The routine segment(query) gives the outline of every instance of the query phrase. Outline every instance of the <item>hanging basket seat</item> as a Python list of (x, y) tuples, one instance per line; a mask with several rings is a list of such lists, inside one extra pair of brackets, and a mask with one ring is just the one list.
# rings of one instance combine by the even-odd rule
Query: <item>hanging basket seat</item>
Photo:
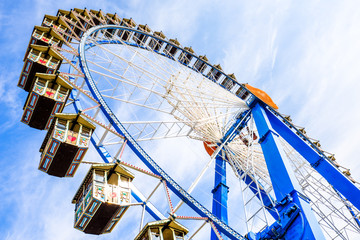
[(35, 77), (35, 81), (32, 89), (29, 93), (24, 108), (24, 112), (21, 121), (31, 127), (42, 130), (49, 128), (56, 113), (60, 113), (63, 109), (72, 88), (62, 77), (57, 74), (50, 74), (36, 73)]
[(60, 66), (63, 59), (62, 56), (57, 53), (51, 46), (47, 46), (31, 44), (29, 48), (30, 49), (25, 59), (25, 62), (19, 79), (18, 86), (22, 88), (27, 92), (31, 91), (35, 80), (36, 73), (42, 73), (53, 74), (57, 71)]
[(75, 173), (89, 146), (91, 136), (95, 126), (86, 120), (79, 114), (71, 114), (57, 113), (53, 122), (50, 127), (40, 150), (42, 152), (39, 166), (39, 170), (43, 171), (53, 176), (62, 177), (72, 177)]
[(95, 234), (97, 235), (111, 232), (120, 219), (129, 207), (131, 200), (130, 182), (134, 179), (134, 175), (123, 167), (115, 163), (110, 163), (106, 164), (93, 164), (76, 193), (72, 201), (75, 206), (75, 218), (74, 227), (79, 230), (89, 234)]

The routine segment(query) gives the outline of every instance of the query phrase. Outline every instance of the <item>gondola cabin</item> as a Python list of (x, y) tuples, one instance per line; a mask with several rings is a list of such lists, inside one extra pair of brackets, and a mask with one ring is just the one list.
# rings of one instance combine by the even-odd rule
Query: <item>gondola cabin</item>
[(52, 74), (56, 72), (60, 66), (63, 59), (62, 56), (57, 53), (52, 47), (32, 44), (30, 46), (30, 50), (25, 60), (22, 72), (19, 79), (18, 86), (22, 88), (28, 92), (32, 90), (32, 87), (35, 80), (35, 73), (43, 73)]
[(169, 42), (171, 43), (169, 43), (165, 46), (164, 53), (169, 56), (173, 56), (172, 57), (177, 53), (178, 49), (179, 48), (174, 46), (180, 46), (180, 44), (177, 39), (170, 39)]
[(42, 26), (46, 27), (50, 27), (54, 30), (63, 35), (66, 41), (71, 41), (71, 36), (70, 38), (71, 33), (70, 28), (69, 30), (66, 26), (66, 23), (58, 16), (45, 15), (42, 24)]
[(205, 69), (207, 66), (207, 64), (205, 64), (209, 61), (208, 60), (206, 56), (199, 56), (199, 60), (198, 58), (194, 64), (193, 68), (202, 73), (203, 73)]
[(75, 173), (89, 146), (90, 138), (95, 127), (95, 126), (86, 120), (79, 114), (71, 114), (57, 113), (52, 124), (48, 131), (40, 150), (42, 152), (39, 166), (39, 170), (43, 171), (53, 176), (62, 177), (72, 177)]
[(93, 164), (74, 197), (71, 203), (75, 204), (75, 212), (74, 227), (77, 229), (89, 234), (95, 234), (97, 235), (111, 232), (120, 219), (129, 207), (131, 199), (130, 182), (135, 178), (133, 174), (118, 164), (111, 163), (109, 164)]
[(207, 75), (208, 77), (214, 81), (217, 81), (221, 76), (222, 75), (220, 71), (223, 71), (219, 63), (218, 65), (214, 65), (214, 67), (210, 69), (210, 70)]
[(81, 38), (84, 32), (90, 27), (91, 27), (87, 22), (80, 18), (76, 11), (72, 10), (66, 15), (66, 18), (70, 20), (70, 21), (75, 24), (72, 24), (68, 22), (68, 25), (73, 29), (75, 34), (79, 37)]
[(231, 90), (234, 85), (234, 81), (236, 81), (236, 78), (234, 74), (230, 74), (227, 76), (230, 76), (222, 80), (221, 85), (226, 88), (226, 89)]
[(91, 14), (92, 13), (93, 20), (95, 24), (95, 25), (106, 24), (106, 16), (105, 18), (106, 14), (101, 10), (90, 10)]
[(152, 222), (147, 223), (147, 224), (139, 233), (135, 238), (134, 240), (183, 240), (185, 239), (185, 235), (188, 233), (188, 229), (183, 226), (174, 220), (168, 219), (164, 219), (166, 220), (163, 220)]
[(81, 37), (85, 30), (81, 24), (81, 21), (77, 18), (76, 13), (74, 10), (70, 10), (70, 11), (59, 9), (57, 15), (59, 17), (58, 21), (63, 25), (67, 26), (68, 30), (69, 29), (68, 33), (72, 33), (78, 36), (79, 37)]
[[(164, 42), (160, 40), (153, 38), (151, 38), (148, 44), (148, 45), (151, 49), (155, 51), (159, 51), (162, 46)], [(159, 32), (154, 32), (153, 34), (154, 36), (159, 38), (160, 39), (165, 39), (166, 37), (161, 31)]]
[[(139, 32), (135, 32), (133, 36), (133, 39), (138, 45), (143, 46), (148, 38), (148, 36)], [(142, 31), (146, 33), (151, 33), (151, 29), (147, 26), (149, 25), (143, 25), (139, 24), (137, 30), (138, 30)]]
[(59, 32), (63, 33), (67, 31), (67, 27), (66, 26), (61, 24), (60, 21), (59, 16), (57, 16), (45, 15), (42, 24), (42, 26), (46, 27), (50, 27), (54, 29)]
[(31, 45), (51, 46), (60, 47), (62, 46), (64, 38), (63, 38), (59, 32), (52, 27), (40, 26), (35, 26), (33, 30), (27, 50), (23, 61), (25, 62), (31, 49)]
[(237, 90), (235, 94), (243, 100), (246, 101), (250, 95), (250, 92), (246, 90), (243, 86), (242, 84), (241, 87)]
[[(48, 27), (40, 26), (35, 26), (32, 34), (27, 52), (28, 53), (29, 52), (31, 48), (30, 49), (31, 44), (47, 46), (49, 45), (61, 47), (63, 38), (59, 33), (52, 28)], [(25, 58), (28, 57), (26, 53)]]
[[(106, 24), (111, 25), (120, 25), (120, 24), (122, 20), (116, 13), (114, 14), (107, 13), (106, 16)], [(113, 29), (107, 29), (105, 32), (105, 36), (107, 37), (111, 37), (117, 30), (115, 28)]]
[(68, 17), (70, 15), (70, 11), (61, 9), (59, 9), (57, 13), (57, 16), (61, 16)]
[[(121, 24), (119, 25), (130, 28), (134, 28), (137, 24), (135, 22), (132, 18), (129, 19), (123, 18)], [(119, 31), (118, 32), (118, 36), (124, 41), (129, 41), (129, 40), (131, 36), (131, 32), (127, 30), (121, 30)]]
[(93, 23), (92, 22), (92, 17), (90, 15), (89, 11), (86, 9), (73, 8), (75, 9), (73, 11), (72, 9), (72, 14), (75, 15), (80, 22), (83, 27), (87, 30), (91, 27)]
[(62, 77), (57, 74), (48, 74), (36, 73), (35, 80), (32, 91), (29, 94), (26, 102), (24, 108), (24, 112), (21, 121), (31, 127), (42, 130), (49, 128), (55, 114), (62, 111), (72, 88)]
[(178, 60), (185, 65), (188, 65), (192, 59), (193, 58), (194, 50), (190, 47), (185, 47), (184, 50), (186, 50), (182, 52), (179, 56)]
[(107, 20), (107, 24), (111, 24), (118, 25), (120, 24), (122, 20), (116, 13), (114, 14), (107, 13), (106, 16)]

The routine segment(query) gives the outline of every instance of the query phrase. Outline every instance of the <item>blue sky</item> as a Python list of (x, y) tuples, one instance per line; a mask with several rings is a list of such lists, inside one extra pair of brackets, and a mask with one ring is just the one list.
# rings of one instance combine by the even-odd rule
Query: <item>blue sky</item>
[[(73, 179), (63, 179), (45, 178), (37, 168), (40, 154), (38, 150), (45, 133), (30, 128), (19, 122), (26, 95), (16, 84), (23, 64), (22, 60), (34, 25), (40, 25), (44, 14), (55, 15), (59, 8), (67, 10), (73, 8), (101, 9), (105, 12), (117, 13), (123, 17), (131, 17), (138, 23), (146, 23), (154, 30), (161, 30), (170, 38), (177, 37), (183, 46), (191, 46), (200, 55), (206, 54), (211, 63), (220, 63), (227, 73), (235, 73), (239, 82), (249, 84), (267, 91), (279, 107), (279, 111), (292, 116), (293, 121), (296, 125), (305, 126), (308, 136), (319, 139), (324, 150), (334, 153), (339, 163), (349, 168), (354, 178), (360, 181), (358, 145), (358, 137), (360, 133), (360, 89), (360, 49), (359, 45), (360, 29), (358, 25), (360, 18), (358, 1), (234, 1), (192, 1), (188, 0), (180, 1), (76, 1), (65, 0), (61, 1), (30, 0), (22, 1), (0, 1), (0, 3), (0, 99), (0, 170), (0, 177), (2, 184), (0, 191), (0, 239), (87, 239), (85, 235), (72, 229), (73, 207), (70, 203), (74, 186), (80, 182), (82, 177), (78, 175)], [(108, 235), (102, 238), (130, 239), (121, 235), (120, 230), (116, 230), (116, 235)], [(53, 236), (60, 231), (61, 235)]]

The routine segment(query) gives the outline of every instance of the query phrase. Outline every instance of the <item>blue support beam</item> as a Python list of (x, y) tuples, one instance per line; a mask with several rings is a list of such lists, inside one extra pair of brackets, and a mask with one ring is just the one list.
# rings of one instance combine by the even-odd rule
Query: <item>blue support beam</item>
[[(215, 162), (215, 172), (214, 189), (212, 190), (213, 196), (213, 198), (212, 213), (225, 223), (228, 224), (227, 202), (228, 200), (228, 191), (229, 187), (226, 184), (226, 162), (222, 156), (222, 151), (220, 151), (216, 157)], [(216, 240), (218, 239), (214, 231), (212, 229), (211, 231), (211, 240)], [(228, 239), (223, 235), (222, 233), (222, 237), (225, 239)]]
[(360, 210), (360, 189), (357, 187), (341, 172), (330, 162), (327, 159), (324, 155), (318, 152), (306, 142), (297, 134), (293, 131), (284, 123), (277, 117), (271, 112), (267, 109), (264, 109), (265, 114), (271, 123), (274, 130), (279, 134), (300, 154), (307, 160), (316, 171), (320, 174), (338, 191), (358, 209)]
[[(253, 116), (258, 132), (261, 137), (259, 141), (261, 145), (264, 156), (277, 201), (280, 202), (291, 197), (291, 203), (294, 203), (300, 210), (301, 215), (292, 221), (291, 226), (286, 226), (287, 228), (286, 232), (283, 232), (284, 236), (279, 236), (277, 237), (288, 239), (325, 239), (320, 227), (310, 206), (309, 200), (303, 194), (300, 186), (296, 179), (289, 162), (281, 146), (279, 135), (272, 126), (272, 121), (268, 117), (264, 108), (261, 103), (257, 103), (252, 110)], [(284, 216), (280, 216), (280, 220), (285, 219)]]
[[(228, 161), (227, 156), (221, 157), (221, 152), (219, 152), (215, 159), (216, 163), (215, 168), (215, 179), (213, 192), (213, 202), (212, 213), (220, 219), (227, 224), (228, 223), (227, 214), (227, 209), (228, 187), (226, 184), (226, 162)], [(250, 190), (255, 194), (258, 199), (262, 201), (269, 213), (277, 220), (279, 217), (277, 210), (275, 210), (272, 203), (273, 201), (267, 193), (260, 187), (260, 192), (258, 192), (257, 183), (251, 176), (247, 175), (242, 180), (248, 185)], [(250, 110), (247, 110), (238, 115), (236, 120), (234, 124), (230, 127), (221, 140), (221, 142), (227, 144), (233, 140), (247, 124), (250, 118)], [(211, 234), (211, 239), (214, 240), (218, 239), (215, 233), (212, 229)], [(241, 175), (244, 173), (239, 169), (237, 174)], [(225, 240), (227, 236), (222, 235)]]

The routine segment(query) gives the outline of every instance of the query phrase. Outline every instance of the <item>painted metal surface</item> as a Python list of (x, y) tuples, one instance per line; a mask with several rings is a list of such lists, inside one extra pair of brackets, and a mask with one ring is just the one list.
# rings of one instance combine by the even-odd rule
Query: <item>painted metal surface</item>
[[(212, 190), (213, 198), (212, 213), (225, 223), (228, 224), (228, 210), (227, 206), (228, 196), (229, 187), (226, 184), (226, 162), (222, 156), (221, 157), (222, 152), (220, 151), (215, 160), (215, 170), (214, 189)], [(212, 229), (211, 234), (211, 239), (214, 240), (218, 239), (215, 232)]]
[[(325, 238), (312, 210), (308, 199), (304, 195), (291, 167), (289, 162), (281, 146), (279, 139), (279, 135), (272, 126), (272, 122), (268, 117), (262, 104), (257, 103), (252, 110), (253, 115), (258, 132), (261, 137), (259, 141), (261, 145), (269, 173), (276, 197), (277, 201), (280, 202), (287, 198), (291, 197), (290, 203), (294, 203), (301, 210), (303, 221), (295, 220), (293, 226), (288, 228), (286, 232), (283, 233), (285, 238), (292, 237), (291, 239), (325, 239)], [(303, 228), (299, 228), (299, 224), (303, 224)], [(284, 221), (281, 215), (280, 217), (280, 221)]]
[(358, 209), (360, 209), (360, 189), (353, 184), (349, 179), (332, 164), (323, 153), (319, 153), (314, 146), (310, 145), (301, 138), (301, 136), (285, 125), (280, 119), (275, 116), (272, 112), (265, 108), (264, 111), (272, 125), (273, 129), (279, 134), (298, 152), (309, 162), (314, 169), (318, 172), (338, 191)]

